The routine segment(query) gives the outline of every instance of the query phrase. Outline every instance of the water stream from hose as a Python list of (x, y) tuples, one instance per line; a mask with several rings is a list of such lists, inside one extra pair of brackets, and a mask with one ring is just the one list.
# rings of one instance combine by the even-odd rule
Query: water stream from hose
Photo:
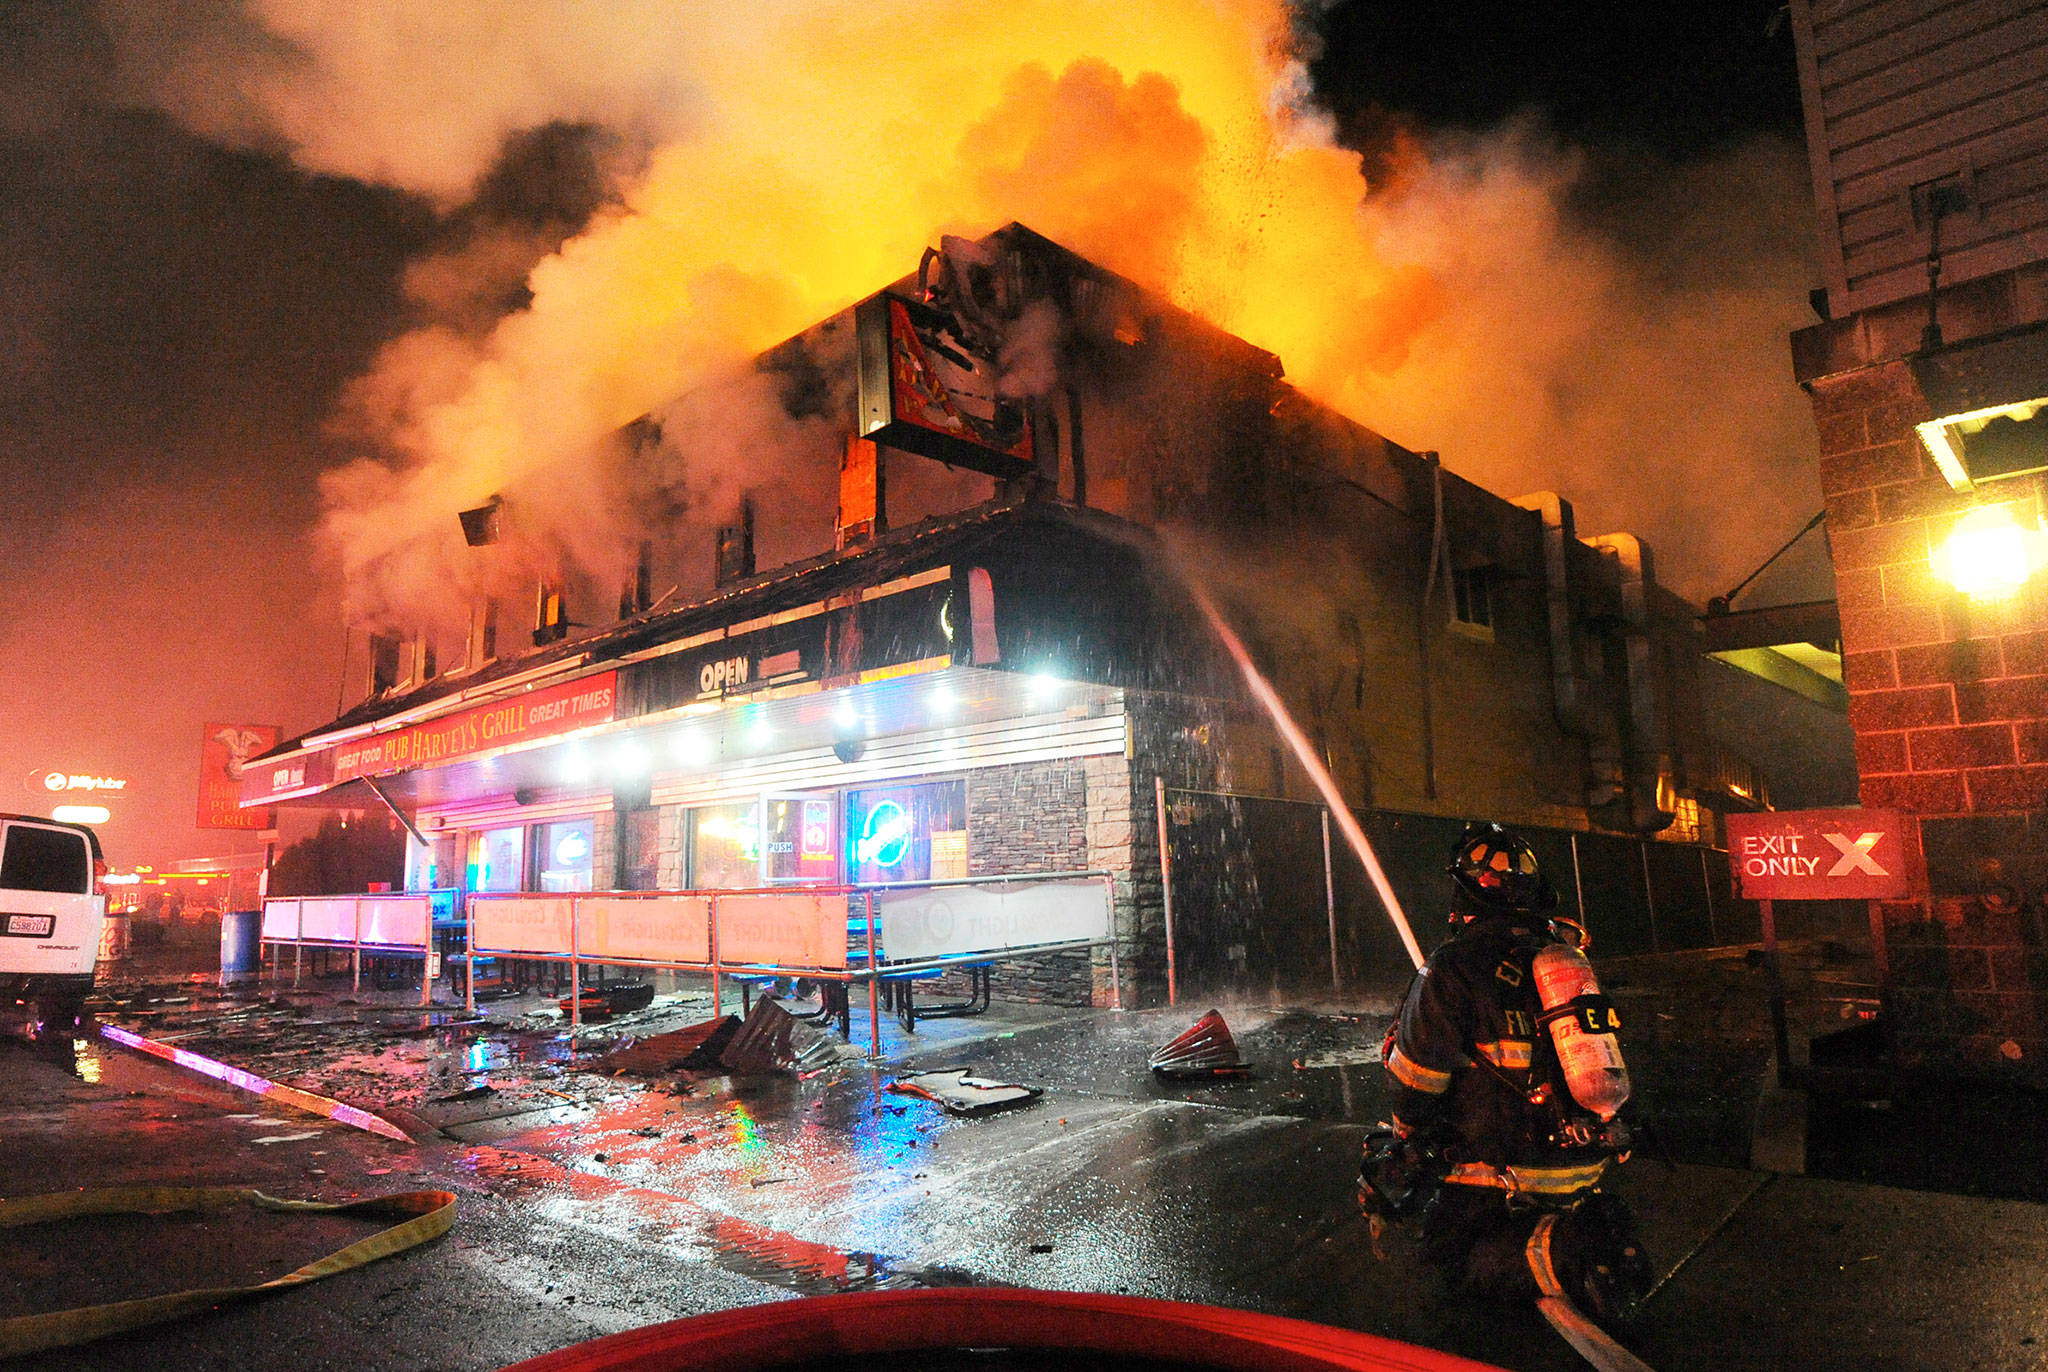
[(1185, 585), (1236, 663), (1252, 693), (1322, 795), (1340, 831), (1360, 859), (1412, 961), (1419, 970), (1425, 959), (1400, 903), (1370, 843), (1323, 762), (1270, 683), (1257, 668), (1245, 646), (1202, 586), (1190, 576), (1183, 576)]

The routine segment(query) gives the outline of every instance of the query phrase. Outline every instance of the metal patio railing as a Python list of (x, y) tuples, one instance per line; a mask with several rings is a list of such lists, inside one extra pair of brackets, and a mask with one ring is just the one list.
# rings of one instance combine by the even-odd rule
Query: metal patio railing
[(271, 898), (264, 901), (258, 948), (291, 946), (294, 950), (294, 986), (300, 981), (304, 950), (346, 950), (350, 953), (354, 989), (359, 991), (364, 954), (376, 957), (419, 957), (423, 962), (421, 1005), (429, 1005), (436, 968), (435, 927), (437, 905), (452, 911), (457, 893), (446, 888), (421, 891)]
[(726, 975), (785, 976), (868, 986), (871, 1043), (880, 1051), (878, 982), (886, 978), (1109, 944), (1113, 998), (1121, 1009), (1121, 971), (1113, 936), (1114, 878), (1106, 871), (1017, 874), (876, 885), (789, 886), (732, 890), (548, 893), (471, 893), (466, 903), (466, 1007), (474, 1011), (474, 962), (482, 958), (566, 962), (570, 967), (572, 1028), (581, 1025), (581, 968), (588, 965), (703, 972), (712, 978), (714, 1013), (722, 1013), (722, 983)]

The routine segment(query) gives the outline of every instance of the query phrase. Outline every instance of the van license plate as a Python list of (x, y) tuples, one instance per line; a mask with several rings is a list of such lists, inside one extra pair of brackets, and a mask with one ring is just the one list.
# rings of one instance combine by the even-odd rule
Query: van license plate
[(6, 933), (14, 936), (48, 937), (53, 933), (54, 917), (49, 915), (33, 915), (11, 914), (6, 917)]

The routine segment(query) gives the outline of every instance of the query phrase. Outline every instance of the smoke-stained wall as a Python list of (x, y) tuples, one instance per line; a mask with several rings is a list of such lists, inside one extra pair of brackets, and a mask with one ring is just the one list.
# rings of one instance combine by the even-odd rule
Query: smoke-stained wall
[[(1541, 518), (1315, 403), (1282, 380), (1279, 360), (1017, 225), (972, 245), (949, 239), (941, 256), (890, 288), (949, 304), (956, 261), (980, 270), (1005, 334), (987, 347), (1011, 376), (1027, 376), (1041, 460), (1036, 476), (997, 479), (903, 451), (880, 450), (885, 522), (899, 527), (980, 507), (990, 498), (1061, 500), (1116, 516), (1133, 541), (1129, 565), (1081, 584), (1056, 547), (991, 563), (999, 596), (1029, 598), (1052, 615), (1037, 637), (1010, 643), (1011, 663), (1191, 697), (1236, 698), (1238, 689), (1182, 644), (1208, 639), (1173, 580), (1193, 576), (1222, 600), (1350, 800), (1357, 804), (1557, 826), (1652, 832), (1669, 820), (1676, 786), (1687, 774), (1711, 787), (1724, 769), (1701, 763), (1739, 733), (1746, 762), (1793, 757), (1838, 774), (1843, 739), (1813, 718), (1751, 721), (1717, 735), (1713, 711), (1731, 695), (1702, 696), (1692, 608), (1656, 585), (1654, 559), (1625, 536), (1567, 548), (1566, 623), (1555, 624)], [(840, 457), (857, 424), (853, 311), (838, 312), (769, 351), (743, 370), (653, 411), (614, 435), (618, 477), (645, 513), (648, 598), (668, 610), (712, 595), (721, 529), (750, 516), (754, 572), (764, 575), (834, 551)], [(1223, 786), (1248, 793), (1308, 798), (1313, 784), (1265, 725), (1239, 711), (1217, 716)], [(619, 580), (566, 577), (570, 638), (603, 630), (622, 608)], [(1551, 636), (1566, 632), (1581, 697), (1569, 710), (1559, 700)]]

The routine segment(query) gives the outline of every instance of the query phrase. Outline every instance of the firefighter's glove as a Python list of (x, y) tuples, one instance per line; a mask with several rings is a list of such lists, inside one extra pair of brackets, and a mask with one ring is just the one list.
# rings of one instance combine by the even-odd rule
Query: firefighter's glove
[(1357, 1191), (1361, 1211), (1368, 1219), (1399, 1220), (1418, 1214), (1432, 1196), (1448, 1170), (1439, 1153), (1420, 1136), (1400, 1137), (1391, 1132), (1376, 1132), (1367, 1137)]

